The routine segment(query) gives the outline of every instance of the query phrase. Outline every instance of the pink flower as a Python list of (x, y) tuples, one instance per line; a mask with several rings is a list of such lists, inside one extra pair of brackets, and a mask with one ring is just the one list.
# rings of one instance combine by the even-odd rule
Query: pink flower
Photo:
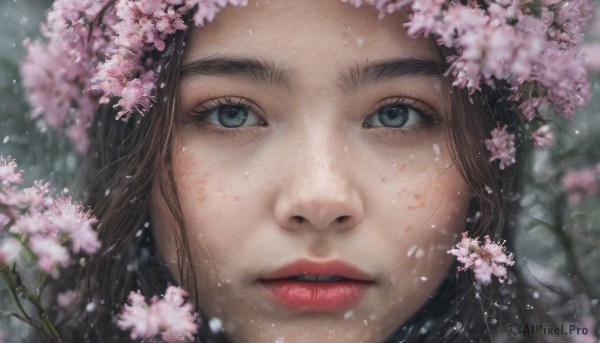
[[(594, 8), (589, 0), (564, 1), (559, 3), (546, 3), (541, 6), (539, 16), (532, 15), (515, 1), (490, 2), (486, 10), (459, 2), (449, 2), (437, 0), (412, 1), (412, 14), (407, 25), (410, 36), (422, 33), (436, 35), (440, 43), (457, 51), (457, 55), (449, 57), (451, 64), (449, 72), (454, 78), (453, 85), (473, 92), (479, 90), (481, 83), (493, 83), (494, 79), (504, 80), (512, 86), (514, 102), (527, 101), (520, 106), (527, 119), (532, 119), (539, 104), (550, 103), (556, 113), (570, 119), (577, 109), (585, 105), (590, 99), (590, 87), (585, 68), (586, 58), (578, 48), (582, 36), (581, 32)], [(527, 102), (531, 95), (529, 91), (533, 85), (539, 92), (537, 99)], [(501, 167), (511, 159), (501, 159)]]
[(42, 234), (40, 235), (57, 234), (49, 225), (48, 218), (40, 212), (35, 212), (34, 214), (28, 215), (19, 216), (18, 218), (9, 231), (14, 234), (26, 234), (31, 235)]
[(193, 311), (193, 306), (189, 303), (184, 303), (184, 297), (188, 295), (183, 289), (175, 287), (168, 287), (163, 301), (159, 301), (154, 304), (155, 310), (163, 315), (161, 324), (162, 332), (162, 339), (167, 342), (188, 342), (193, 340), (193, 336), (197, 331), (196, 316)]
[(499, 166), (501, 170), (515, 163), (515, 157), (516, 151), (514, 142), (515, 136), (506, 131), (506, 125), (501, 128), (496, 128), (491, 131), (492, 138), (485, 141), (486, 147), (491, 153), (490, 161), (499, 160)]
[(70, 198), (67, 197), (56, 200), (53, 207), (49, 210), (46, 216), (51, 224), (55, 227), (57, 231), (67, 234), (71, 242), (72, 250), (75, 253), (79, 253), (82, 251), (89, 255), (93, 254), (100, 248), (101, 244), (97, 237), (97, 233), (93, 230), (93, 225), (97, 222), (96, 218), (92, 216), (90, 212), (82, 212), (82, 204), (73, 204)]
[(3, 234), (0, 241), (0, 260), (7, 263), (15, 260), (21, 250), (21, 244), (25, 244), (35, 256), (38, 267), (43, 271), (48, 273), (57, 271), (57, 267), (67, 267), (71, 260), (70, 252), (77, 254), (82, 252), (89, 255), (95, 253), (100, 247), (100, 243), (93, 227), (97, 220), (90, 211), (84, 212), (81, 204), (73, 204), (70, 198), (66, 197), (55, 200), (49, 196), (49, 184), (37, 180), (32, 187), (18, 189), (13, 183), (21, 178), (20, 172), (15, 172), (17, 166), (15, 162), (11, 160), (7, 161), (0, 156), (0, 173), (7, 183), (0, 186), (0, 230)]
[(13, 188), (9, 188), (0, 193), (0, 203), (1, 205), (13, 207), (20, 210), (28, 210), (29, 213), (33, 213), (47, 209), (48, 207), (52, 205), (53, 199), (47, 196), (49, 185), (40, 181), (36, 181), (32, 187), (19, 190)]
[(21, 244), (18, 240), (11, 237), (8, 237), (3, 239), (0, 243), (0, 264), (10, 265), (16, 261), (20, 253), (22, 248)]
[(58, 294), (57, 298), (57, 302), (60, 308), (66, 308), (72, 304), (76, 297), (76, 292), (72, 290), (68, 290), (66, 291)]
[(0, 181), (3, 187), (8, 187), (13, 184), (20, 184), (21, 182), (22, 171), (16, 171), (17, 166), (16, 161), (9, 157), (5, 160), (4, 157), (0, 155)]
[(54, 271), (58, 266), (63, 267), (69, 266), (70, 258), (68, 251), (57, 239), (49, 237), (34, 236), (29, 240), (28, 244), (34, 254), (36, 255), (38, 267), (43, 271), (49, 273)]
[(540, 98), (531, 98), (522, 102), (520, 106), (519, 106), (524, 116), (530, 121), (535, 117), (536, 113), (536, 111), (541, 104)]
[(169, 286), (163, 299), (159, 299), (156, 297), (151, 298), (151, 304), (147, 304), (143, 296), (139, 292), (131, 292), (128, 299), (129, 304), (125, 305), (118, 317), (118, 325), (121, 330), (131, 330), (130, 335), (131, 339), (151, 339), (160, 334), (163, 341), (168, 342), (189, 342), (194, 340), (193, 335), (197, 333), (198, 326), (196, 322), (198, 316), (193, 311), (192, 305), (185, 302), (184, 297), (188, 295), (185, 291), (177, 287)]
[(514, 255), (506, 250), (502, 243), (499, 244), (493, 243), (487, 234), (484, 238), (484, 245), (482, 246), (477, 238), (472, 238), (468, 237), (468, 232), (463, 232), (461, 241), (455, 245), (455, 248), (448, 251), (448, 253), (456, 256), (458, 261), (464, 264), (464, 266), (459, 266), (457, 271), (464, 271), (472, 267), (476, 280), (482, 284), (490, 284), (492, 275), (496, 276), (501, 283), (507, 278), (507, 271), (505, 266), (512, 266), (514, 263)]
[(131, 331), (130, 335), (131, 339), (146, 338), (152, 338), (159, 333), (159, 328), (160, 318), (151, 312), (151, 308), (145, 301), (144, 297), (138, 292), (131, 292), (128, 298), (129, 303), (124, 306), (118, 318), (118, 327), (123, 330), (129, 330)]
[(550, 126), (551, 125), (544, 125), (531, 134), (531, 138), (533, 139), (534, 143), (535, 146), (539, 148), (540, 147), (547, 146), (553, 143), (555, 138)]
[(580, 170), (573, 170), (569, 171), (562, 177), (561, 182), (562, 186), (566, 193), (569, 201), (572, 204), (578, 204), (587, 196), (598, 194), (598, 174), (593, 168), (585, 168)]

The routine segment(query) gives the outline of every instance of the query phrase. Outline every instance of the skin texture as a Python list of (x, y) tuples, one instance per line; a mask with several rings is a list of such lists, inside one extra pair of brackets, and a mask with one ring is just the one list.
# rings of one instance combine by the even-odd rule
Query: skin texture
[[(175, 181), (194, 258), (191, 264), (198, 278), (200, 310), (223, 321), (226, 334), (235, 342), (380, 342), (416, 312), (447, 274), (452, 258), (446, 253), (462, 229), (471, 193), (459, 174), (449, 154), (444, 123), (447, 116), (440, 76), (415, 75), (396, 77), (349, 87), (345, 82), (350, 71), (369, 62), (411, 57), (432, 60), (436, 58), (424, 39), (408, 39), (402, 25), (407, 18), (401, 12), (379, 20), (373, 7), (355, 8), (339, 1), (253, 1), (245, 8), (226, 8), (213, 22), (192, 31), (185, 51), (183, 66), (212, 56), (254, 58), (276, 66), (286, 74), (285, 82), (270, 83), (239, 75), (185, 75), (181, 84), (180, 105), (182, 125), (173, 153)], [(375, 282), (357, 305), (342, 311), (289, 310), (274, 302), (256, 280), (300, 258), (318, 262), (341, 260), (358, 267)], [(256, 109), (241, 128), (229, 129), (219, 126), (214, 116), (202, 119), (193, 112), (213, 107), (216, 99), (225, 97), (237, 105), (243, 97)], [(153, 229), (160, 251), (175, 273), (177, 255), (166, 206), (158, 190), (152, 194)], [(417, 112), (411, 112), (411, 126), (397, 129), (365, 124), (391, 98), (433, 115), (431, 120), (421, 119)]]

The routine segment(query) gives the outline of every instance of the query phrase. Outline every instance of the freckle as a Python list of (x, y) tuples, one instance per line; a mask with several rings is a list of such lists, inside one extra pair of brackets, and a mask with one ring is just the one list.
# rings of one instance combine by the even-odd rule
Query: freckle
[(423, 208), (425, 206), (425, 202), (423, 201), (421, 201), (415, 205), (410, 205), (406, 208), (409, 210), (412, 210), (420, 208)]
[(398, 189), (397, 193), (395, 194), (398, 196), (400, 196), (406, 192), (407, 188), (405, 187)]
[(403, 163), (402, 163), (398, 165), (397, 168), (399, 172), (401, 172), (405, 171), (406, 165)]
[(199, 178), (191, 182), (196, 193), (197, 198), (199, 202), (203, 203), (206, 199), (205, 184), (210, 177), (208, 173), (206, 173)]
[(408, 206), (408, 210), (413, 210), (418, 208), (422, 208), (425, 206), (425, 202), (423, 198), (423, 194), (419, 193), (415, 193), (414, 192), (413, 197), (417, 202), (416, 204)]
[(198, 199), (200, 203), (204, 203), (206, 199), (205, 191), (203, 187), (201, 188), (196, 188), (196, 192), (197, 198)]
[(234, 198), (235, 201), (240, 201), (241, 199), (242, 198), (238, 195), (235, 195)]

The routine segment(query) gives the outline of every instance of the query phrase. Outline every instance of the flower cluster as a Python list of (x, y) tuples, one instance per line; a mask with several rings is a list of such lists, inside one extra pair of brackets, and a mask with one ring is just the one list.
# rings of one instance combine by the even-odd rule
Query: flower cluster
[(563, 188), (567, 195), (569, 202), (573, 204), (579, 204), (585, 197), (597, 194), (599, 190), (600, 168), (600, 163), (598, 163), (595, 169), (589, 167), (578, 170), (570, 170), (562, 177), (561, 182)]
[(34, 255), (40, 270), (49, 273), (56, 272), (58, 267), (66, 267), (71, 259), (71, 253), (76, 254), (83, 253), (89, 255), (95, 253), (101, 246), (93, 227), (97, 220), (89, 212), (83, 212), (81, 204), (73, 204), (69, 197), (54, 199), (48, 195), (48, 184), (36, 181), (32, 187), (21, 189), (16, 188), (21, 184), (22, 172), (17, 170), (17, 163), (13, 160), (0, 157), (0, 266), (10, 265), (16, 261), (23, 249)]
[(162, 300), (155, 296), (151, 299), (150, 304), (146, 303), (144, 296), (139, 291), (130, 293), (128, 299), (128, 304), (125, 305), (118, 317), (118, 327), (123, 330), (130, 330), (130, 339), (152, 339), (159, 335), (164, 342), (186, 342), (193, 341), (193, 335), (198, 331), (197, 316), (193, 310), (193, 306), (183, 300), (188, 294), (179, 287), (169, 286)]
[[(55, 128), (64, 127), (79, 151), (86, 151), (88, 141), (84, 131), (98, 102), (118, 97), (117, 118), (136, 110), (145, 114), (153, 103), (159, 67), (153, 53), (165, 51), (165, 41), (172, 32), (188, 29), (183, 19), (186, 14), (193, 15), (193, 23), (200, 26), (212, 19), (226, 5), (245, 6), (248, 0), (56, 0), (48, 16), (48, 24), (42, 27), (44, 42), (28, 42), (28, 55), (22, 66), (23, 83), (28, 93), (34, 116), (44, 114), (46, 123)], [(512, 91), (511, 99), (529, 122), (539, 116), (550, 106), (560, 115), (569, 118), (590, 99), (590, 87), (585, 66), (587, 57), (581, 50), (582, 30), (590, 18), (593, 7), (591, 0), (519, 1), (511, 0), (491, 0), (482, 5), (474, 1), (464, 2), (436, 0), (341, 0), (357, 7), (365, 4), (374, 6), (383, 15), (405, 8), (411, 9), (410, 21), (405, 24), (410, 35), (434, 35), (439, 43), (455, 50), (457, 54), (449, 58), (451, 66), (448, 72), (454, 77), (453, 85), (475, 92), (482, 85), (503, 81)], [(492, 155), (510, 155), (510, 151), (498, 151), (503, 147), (511, 148), (510, 143), (500, 147), (493, 145)], [(513, 159), (493, 158), (499, 160), (502, 168), (514, 163)]]
[(165, 39), (174, 31), (187, 29), (182, 16), (196, 8), (193, 20), (196, 25), (201, 25), (207, 20), (212, 20), (218, 11), (227, 5), (245, 5), (247, 0), (83, 0), (56, 0), (47, 15), (47, 23), (41, 27), (43, 41), (25, 41), (28, 53), (21, 67), (22, 80), (32, 109), (33, 118), (43, 117), (44, 122), (54, 129), (64, 129), (79, 152), (85, 152), (90, 144), (85, 131), (99, 102), (107, 101), (114, 97), (119, 99), (116, 105), (119, 117), (135, 110), (146, 113), (150, 107), (156, 87), (158, 63), (153, 58), (153, 52), (165, 50)]
[[(403, 5), (410, 4), (412, 17), (406, 25), (410, 34), (414, 36), (420, 34), (433, 35), (440, 44), (455, 50), (457, 54), (448, 58), (451, 65), (449, 72), (454, 78), (453, 85), (474, 92), (481, 89), (482, 84), (494, 85), (498, 81), (505, 82), (512, 92), (511, 99), (518, 107), (526, 122), (538, 117), (543, 118), (542, 114), (550, 105), (556, 113), (569, 119), (590, 100), (591, 94), (586, 68), (587, 56), (582, 49), (583, 31), (593, 12), (593, 2), (589, 0), (518, 1), (512, 0), (486, 1), (484, 6), (474, 1), (462, 2), (439, 0), (388, 1), (382, 0), (346, 0), (359, 7), (362, 3), (374, 5), (383, 13), (390, 13)], [(514, 135), (507, 134), (504, 130), (494, 129), (492, 137), (486, 144), (491, 153), (491, 161), (498, 160), (501, 170), (514, 163)], [(552, 136), (548, 126), (540, 132), (535, 131), (534, 142), (537, 147), (549, 144)]]
[(515, 136), (506, 131), (506, 125), (501, 128), (496, 128), (491, 131), (492, 138), (485, 141), (487, 149), (491, 152), (490, 161), (499, 160), (499, 168), (502, 170), (507, 166), (515, 163), (515, 158), (516, 150), (514, 142)]
[(460, 87), (466, 87), (473, 91), (479, 89), (481, 83), (491, 83), (494, 79), (507, 81), (513, 90), (513, 100), (520, 102), (524, 116), (529, 120), (534, 118), (537, 109), (546, 104), (551, 104), (557, 113), (569, 118), (573, 116), (576, 109), (585, 104), (591, 96), (585, 68), (587, 58), (578, 47), (583, 38), (582, 30), (591, 16), (593, 5), (591, 1), (583, 0), (568, 1), (524, 2), (507, 0), (490, 2), (487, 9), (454, 3), (450, 5), (444, 1), (436, 0), (414, 1), (412, 21), (408, 23), (409, 31), (414, 34), (422, 32), (435, 34), (443, 45), (457, 49), (451, 70), (455, 78), (454, 84)]
[(497, 244), (491, 241), (490, 237), (486, 235), (482, 246), (478, 238), (469, 238), (467, 232), (463, 232), (461, 241), (455, 245), (455, 248), (448, 251), (448, 253), (456, 256), (458, 261), (465, 265), (457, 267), (459, 271), (464, 271), (472, 267), (474, 272), (475, 277), (480, 283), (485, 285), (490, 283), (493, 274), (502, 282), (507, 278), (507, 271), (505, 266), (512, 266), (514, 263), (514, 258), (512, 253), (506, 251), (505, 247), (501, 244)]
[(551, 145), (555, 139), (554, 133), (553, 133), (549, 124), (540, 126), (536, 131), (531, 134), (531, 139), (533, 140), (535, 147), (542, 147)]

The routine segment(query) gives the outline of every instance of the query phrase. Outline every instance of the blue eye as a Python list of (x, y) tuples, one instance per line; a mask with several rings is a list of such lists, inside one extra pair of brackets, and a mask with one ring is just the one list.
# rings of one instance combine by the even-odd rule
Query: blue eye
[(219, 98), (205, 102), (199, 109), (192, 111), (196, 120), (201, 122), (206, 121), (216, 126), (228, 129), (234, 129), (246, 126), (259, 126), (265, 124), (263, 120), (257, 115), (252, 104), (244, 99)]
[(242, 126), (247, 120), (249, 112), (247, 108), (244, 108), (240, 106), (224, 105), (226, 106), (220, 106), (212, 112), (216, 112), (216, 118), (219, 124), (227, 128), (233, 128)]
[(364, 125), (366, 127), (378, 127), (380, 126), (392, 128), (396, 128), (411, 127), (419, 123), (423, 118), (420, 112), (408, 105), (399, 103), (400, 104), (391, 104), (382, 106), (371, 116), (367, 120)]

